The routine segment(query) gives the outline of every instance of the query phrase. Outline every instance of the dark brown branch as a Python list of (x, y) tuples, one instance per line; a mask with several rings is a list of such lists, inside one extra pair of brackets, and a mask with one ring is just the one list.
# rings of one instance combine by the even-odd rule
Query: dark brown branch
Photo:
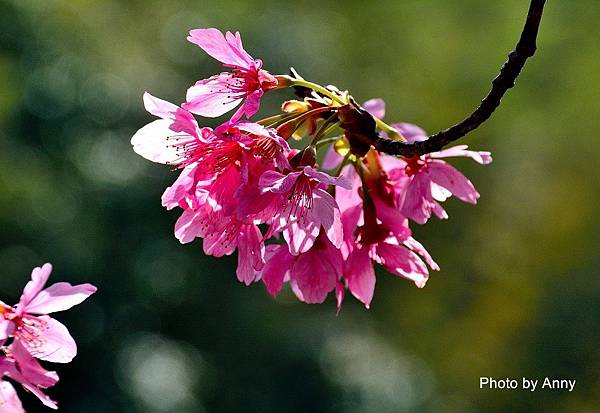
[(501, 69), (499, 74), (492, 82), (491, 90), (474, 112), (456, 125), (432, 135), (427, 140), (410, 144), (383, 138), (377, 138), (371, 143), (377, 150), (391, 155), (414, 156), (438, 151), (448, 144), (462, 137), (477, 128), (491, 116), (494, 111), (500, 104), (502, 98), (507, 91), (514, 86), (516, 80), (528, 58), (534, 55), (536, 48), (536, 40), (544, 6), (546, 0), (532, 0), (529, 9), (525, 25), (515, 49), (508, 55), (508, 59)]

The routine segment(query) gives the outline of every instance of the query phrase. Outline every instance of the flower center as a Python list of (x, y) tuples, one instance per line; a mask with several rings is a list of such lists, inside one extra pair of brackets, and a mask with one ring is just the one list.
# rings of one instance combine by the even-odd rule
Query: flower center
[(208, 145), (199, 146), (190, 156), (190, 162), (198, 162), (202, 170), (208, 173), (217, 175), (222, 173), (233, 166), (239, 167), (241, 163), (242, 148), (237, 142), (223, 141), (209, 143)]
[(273, 140), (268, 137), (264, 136), (260, 136), (255, 139), (255, 143), (253, 151), (255, 155), (266, 160), (273, 160), (281, 149), (281, 147)]
[(313, 184), (310, 178), (303, 174), (299, 176), (292, 188), (288, 199), (290, 203), (290, 215), (296, 217), (301, 217), (305, 215), (306, 211), (312, 208), (313, 204)]
[(14, 320), (16, 331), (15, 336), (18, 336), (27, 346), (33, 356), (36, 357), (36, 351), (40, 349), (45, 343), (44, 332), (49, 328), (46, 322), (36, 317), (32, 317), (25, 315)]

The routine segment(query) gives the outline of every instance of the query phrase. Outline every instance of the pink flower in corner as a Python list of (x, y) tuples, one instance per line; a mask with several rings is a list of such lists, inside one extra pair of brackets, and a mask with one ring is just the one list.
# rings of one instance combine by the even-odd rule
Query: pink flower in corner
[(14, 308), (0, 302), (0, 342), (10, 336), (23, 345), (31, 355), (42, 360), (60, 363), (68, 363), (75, 357), (77, 350), (75, 342), (64, 325), (46, 314), (66, 310), (82, 302), (97, 290), (92, 284), (73, 285), (64, 282), (56, 283), (43, 290), (52, 270), (52, 265), (48, 263), (39, 268), (34, 268), (31, 275), (31, 279), (25, 287), (19, 302)]
[(211, 28), (206, 29), (196, 29), (189, 32), (188, 40), (203, 49), (209, 55), (222, 63), (224, 67), (232, 69), (228, 72), (224, 72), (206, 79), (198, 81), (195, 85), (188, 89), (184, 108), (199, 115), (209, 117), (218, 117), (231, 110), (243, 102), (232, 118), (232, 123), (244, 116), (248, 119), (258, 111), (262, 95), (267, 91), (277, 87), (277, 79), (262, 68), (262, 61), (251, 57), (243, 48), (240, 34), (228, 32), (224, 35), (219, 29)]
[[(20, 342), (19, 340), (15, 340), (7, 349), (7, 356), (0, 360), (0, 377), (6, 376), (18, 382), (27, 390), (36, 396), (45, 405), (50, 408), (57, 409), (56, 402), (49, 398), (42, 390), (54, 386), (59, 380), (58, 375), (54, 372), (45, 370)], [(0, 395), (0, 412), (3, 412), (1, 400)], [(12, 413), (13, 410), (6, 410)], [(18, 412), (21, 410), (14, 410)]]

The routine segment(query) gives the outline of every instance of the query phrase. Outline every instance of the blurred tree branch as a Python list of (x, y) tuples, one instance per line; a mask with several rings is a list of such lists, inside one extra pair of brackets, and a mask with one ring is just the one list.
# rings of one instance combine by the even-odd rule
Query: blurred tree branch
[(502, 67), (499, 74), (492, 82), (492, 88), (479, 105), (470, 115), (455, 125), (430, 136), (427, 140), (421, 142), (409, 143), (378, 137), (369, 142), (378, 150), (392, 155), (416, 156), (440, 150), (446, 145), (464, 136), (477, 128), (488, 119), (499, 105), (504, 94), (515, 85), (515, 81), (529, 57), (533, 56), (536, 50), (536, 40), (544, 6), (546, 0), (532, 0), (529, 9), (526, 21), (519, 40), (514, 50), (508, 55), (508, 59)]

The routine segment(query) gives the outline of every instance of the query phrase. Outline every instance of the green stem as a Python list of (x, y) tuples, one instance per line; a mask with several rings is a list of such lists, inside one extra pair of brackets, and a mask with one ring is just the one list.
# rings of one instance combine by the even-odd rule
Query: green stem
[[(326, 138), (319, 140), (316, 144), (316, 148), (319, 149), (324, 146), (331, 143), (335, 142), (340, 139), (340, 136), (333, 136), (335, 137)], [(325, 131), (327, 132), (323, 134), (326, 135), (328, 131)], [(337, 128), (337, 124), (332, 126), (336, 126)], [(331, 126), (330, 129), (332, 129)]]
[(301, 86), (309, 88), (326, 96), (330, 98), (336, 102), (343, 105), (347, 103), (338, 96), (326, 88), (315, 83), (304, 80), (298, 79), (293, 79), (290, 84), (290, 86)]
[(298, 115), (294, 113), (291, 114), (286, 113), (282, 114), (276, 115), (259, 120), (255, 123), (257, 123), (263, 126), (270, 126), (272, 127), (277, 124), (282, 123)]
[(326, 129), (334, 120), (337, 116), (337, 113), (333, 113), (332, 115), (325, 120), (315, 132), (313, 136), (313, 138), (311, 142), (311, 145), (316, 145), (318, 139), (323, 133)]

